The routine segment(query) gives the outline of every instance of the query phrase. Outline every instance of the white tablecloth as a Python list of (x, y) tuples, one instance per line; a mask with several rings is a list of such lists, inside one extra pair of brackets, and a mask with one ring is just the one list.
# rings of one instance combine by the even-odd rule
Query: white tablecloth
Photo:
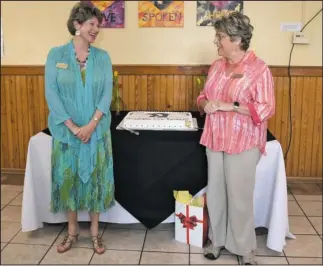
[[(281, 147), (278, 141), (272, 141), (267, 143), (267, 156), (262, 156), (257, 168), (254, 196), (255, 227), (264, 227), (268, 228), (267, 247), (281, 253), (286, 243), (285, 237), (295, 238), (289, 231), (287, 189), (285, 167)], [(54, 214), (50, 212), (51, 184), (51, 153), (52, 137), (43, 133), (39, 133), (30, 139), (28, 150), (24, 184), (22, 208), (22, 232), (32, 231), (42, 227), (44, 222), (49, 223), (60, 223), (68, 221), (66, 213), (60, 213)], [(100, 221), (114, 223), (138, 223), (139, 221), (135, 218), (119, 204), (117, 202), (116, 205), (104, 213), (100, 213)], [(79, 221), (91, 221), (88, 212), (78, 212), (78, 217)], [(166, 223), (174, 222), (174, 213), (163, 222)], [(206, 189), (205, 188), (197, 194), (203, 193)]]

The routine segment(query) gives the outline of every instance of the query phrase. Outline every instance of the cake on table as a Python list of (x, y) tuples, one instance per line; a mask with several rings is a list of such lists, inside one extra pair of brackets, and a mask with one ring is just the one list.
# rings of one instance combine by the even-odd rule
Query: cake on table
[(192, 114), (188, 112), (165, 112), (135, 111), (133, 112), (129, 112), (125, 117), (122, 122), (122, 128), (130, 130), (160, 130), (191, 131), (196, 130), (194, 126)]

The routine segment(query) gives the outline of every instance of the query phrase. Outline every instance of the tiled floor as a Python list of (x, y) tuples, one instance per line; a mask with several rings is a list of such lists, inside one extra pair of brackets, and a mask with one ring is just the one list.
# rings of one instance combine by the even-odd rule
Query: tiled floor
[[(86, 223), (80, 224), (81, 232), (79, 242), (69, 252), (62, 254), (56, 253), (56, 246), (62, 239), (66, 231), (66, 225), (56, 225), (46, 226), (42, 229), (31, 233), (22, 233), (20, 224), (22, 192), (22, 186), (1, 184), (1, 264), (212, 264), (228, 264), (237, 265), (237, 257), (224, 250), (220, 258), (215, 261), (207, 261), (202, 254), (202, 249), (179, 243), (174, 240), (174, 225), (164, 225), (152, 230), (147, 230), (139, 224), (125, 226), (113, 224), (101, 224), (101, 230), (107, 250), (103, 256), (95, 255), (92, 250)], [(265, 230), (258, 230), (257, 240), (258, 244), (257, 255), (259, 264), (305, 264), (309, 265), (322, 264), (322, 188), (317, 184), (290, 184), (288, 192), (290, 225), (292, 233), (296, 235), (296, 240), (286, 240), (287, 244), (282, 255), (270, 250), (265, 246), (266, 236)]]

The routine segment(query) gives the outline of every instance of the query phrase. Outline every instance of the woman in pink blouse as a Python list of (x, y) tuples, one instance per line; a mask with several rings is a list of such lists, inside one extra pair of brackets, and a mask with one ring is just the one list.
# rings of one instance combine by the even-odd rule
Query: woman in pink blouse
[(204, 249), (204, 256), (209, 259), (214, 260), (219, 257), (221, 249), (225, 248), (232, 253), (239, 255), (240, 263), (246, 265), (256, 264), (253, 253), (256, 248), (256, 240), (253, 210), (253, 196), (255, 181), (256, 166), (265, 150), (267, 131), (267, 120), (274, 115), (275, 107), (274, 89), (272, 75), (267, 65), (251, 51), (247, 51), (252, 37), (253, 28), (248, 17), (240, 13), (235, 12), (215, 22), (217, 52), (221, 58), (215, 61), (210, 68), (204, 89), (198, 97), (197, 102), (200, 111), (206, 113), (206, 117), (204, 129), (200, 143), (205, 146), (208, 163), (208, 180), (207, 201), (210, 221), (209, 232), (209, 242)]

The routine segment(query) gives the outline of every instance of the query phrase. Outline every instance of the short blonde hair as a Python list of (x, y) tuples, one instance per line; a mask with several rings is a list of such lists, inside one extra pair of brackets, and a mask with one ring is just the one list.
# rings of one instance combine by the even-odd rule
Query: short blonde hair
[(239, 12), (233, 12), (216, 20), (214, 24), (214, 27), (217, 32), (219, 31), (224, 33), (228, 35), (232, 41), (236, 40), (240, 36), (241, 40), (240, 48), (245, 51), (249, 48), (251, 39), (253, 35), (253, 31), (254, 27), (250, 24), (250, 18), (247, 16)]

